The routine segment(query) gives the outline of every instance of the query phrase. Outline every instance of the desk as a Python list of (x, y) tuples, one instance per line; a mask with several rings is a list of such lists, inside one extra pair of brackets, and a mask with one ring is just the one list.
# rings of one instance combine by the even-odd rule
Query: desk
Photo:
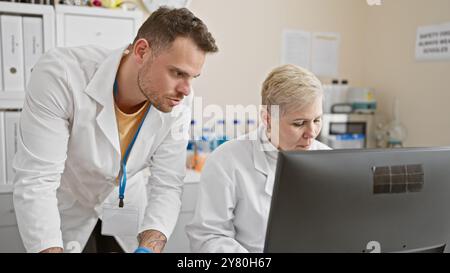
[(190, 221), (193, 218), (197, 198), (199, 181), (200, 181), (200, 173), (192, 170), (188, 170), (185, 179), (185, 184), (183, 193), (182, 198), (182, 205), (180, 214), (175, 228), (165, 248), (164, 252), (171, 253), (185, 253), (190, 252), (189, 240), (188, 239), (185, 232), (185, 227)]

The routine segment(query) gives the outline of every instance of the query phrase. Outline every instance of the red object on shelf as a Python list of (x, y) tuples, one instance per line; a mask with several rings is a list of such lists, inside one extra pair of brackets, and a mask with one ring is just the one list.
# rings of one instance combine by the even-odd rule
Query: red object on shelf
[(101, 0), (91, 0), (91, 4), (92, 6), (101, 7), (102, 5), (102, 4)]

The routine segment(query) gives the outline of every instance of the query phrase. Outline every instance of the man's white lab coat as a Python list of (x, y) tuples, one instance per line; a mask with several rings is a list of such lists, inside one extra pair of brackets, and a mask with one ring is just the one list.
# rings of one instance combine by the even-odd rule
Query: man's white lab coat
[[(113, 85), (122, 55), (123, 49), (113, 51), (95, 47), (55, 48), (43, 56), (35, 66), (28, 87), (20, 122), (20, 134), (17, 154), (14, 161), (15, 171), (14, 204), (20, 232), (27, 252), (35, 252), (57, 246), (82, 250), (102, 211), (102, 202), (118, 204), (118, 187), (116, 180), (120, 170), (121, 154), (113, 98)], [(133, 205), (138, 207), (140, 212), (140, 223), (139, 232), (154, 228), (169, 237), (174, 229), (181, 205), (180, 197), (185, 173), (185, 155), (190, 117), (192, 94), (170, 113), (163, 113), (152, 107), (148, 114), (128, 159), (127, 170), (128, 179), (125, 194), (125, 206)], [(133, 251), (138, 244), (136, 236), (125, 238), (116, 238), (125, 251)], [(152, 175), (147, 178), (141, 171), (148, 167)]]

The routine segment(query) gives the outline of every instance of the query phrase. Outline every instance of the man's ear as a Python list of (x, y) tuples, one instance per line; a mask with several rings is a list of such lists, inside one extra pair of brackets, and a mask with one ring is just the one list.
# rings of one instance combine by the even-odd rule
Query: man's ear
[(151, 49), (149, 44), (147, 40), (143, 38), (141, 38), (136, 41), (133, 46), (133, 55), (136, 62), (137, 63), (141, 65), (144, 63), (146, 54), (150, 53)]

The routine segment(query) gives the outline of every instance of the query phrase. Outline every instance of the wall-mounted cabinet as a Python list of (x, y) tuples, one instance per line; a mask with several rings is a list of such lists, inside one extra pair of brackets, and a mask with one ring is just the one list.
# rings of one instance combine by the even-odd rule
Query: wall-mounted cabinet
[(39, 5), (20, 3), (0, 2), (0, 35), (1, 39), (0, 48), (0, 109), (18, 109), (22, 108), (27, 83), (33, 66), (42, 54), (53, 47), (69, 47), (93, 44), (113, 49), (121, 47), (132, 42), (142, 22), (143, 15), (141, 11), (126, 11), (118, 9), (112, 9), (59, 5), (55, 7), (47, 5)]
[[(93, 44), (109, 48), (118, 48), (132, 42), (142, 22), (142, 12), (136, 11), (113, 10), (101, 8), (69, 6), (59, 5), (55, 7), (48, 5), (38, 5), (23, 3), (0, 2), (0, 203), (7, 197), (11, 197), (13, 172), (12, 162), (17, 145), (19, 112), (23, 106), (27, 85), (32, 68), (39, 58), (47, 51), (56, 46), (77, 46)], [(7, 236), (0, 235), (0, 252), (13, 250), (2, 242)], [(3, 214), (0, 210), (0, 230), (5, 224)], [(3, 202), (13, 202), (9, 199)], [(16, 122), (11, 122), (13, 117)]]
[(38, 5), (22, 3), (0, 2), (0, 173), (0, 190), (9, 191), (11, 184), (11, 161), (13, 157), (11, 144), (6, 141), (17, 136), (17, 132), (8, 127), (5, 120), (11, 115), (18, 115), (18, 111), (22, 108), (28, 83), (33, 66), (45, 52), (56, 46), (65, 47), (88, 45), (97, 45), (112, 49), (122, 47), (132, 42), (142, 22), (142, 11), (126, 11), (118, 9), (112, 9), (58, 5), (54, 7), (49, 5)]
[(118, 48), (132, 42), (142, 22), (142, 12), (138, 11), (132, 11), (112, 10), (100, 8), (80, 7), (58, 5), (55, 10), (56, 18), (56, 28), (57, 46), (63, 46), (68, 47), (90, 44), (98, 45), (112, 49)]

